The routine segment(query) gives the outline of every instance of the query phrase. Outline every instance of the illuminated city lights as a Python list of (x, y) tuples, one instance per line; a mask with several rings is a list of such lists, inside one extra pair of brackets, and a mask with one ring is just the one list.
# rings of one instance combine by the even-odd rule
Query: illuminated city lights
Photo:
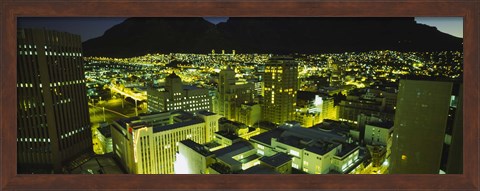
[[(24, 37), (37, 32), (44, 34), (45, 30), (19, 30), (19, 77), (17, 81), (19, 128), (17, 140), (21, 170), (29, 173), (28, 165), (46, 161), (47, 173), (105, 173), (104, 169), (99, 170), (83, 169), (82, 165), (93, 156), (109, 156), (122, 173), (139, 174), (377, 174), (400, 173), (461, 173), (461, 157), (449, 155), (461, 148), (462, 109), (463, 52), (459, 50), (421, 51), (373, 50), (306, 54), (293, 52), (286, 54), (268, 53), (244, 53), (236, 47), (222, 47), (202, 53), (160, 53), (153, 51), (142, 56), (128, 57), (84, 56), (78, 36), (48, 31), (48, 43)], [(55, 44), (63, 41), (71, 47), (65, 49)], [(72, 148), (83, 148), (79, 152)]]

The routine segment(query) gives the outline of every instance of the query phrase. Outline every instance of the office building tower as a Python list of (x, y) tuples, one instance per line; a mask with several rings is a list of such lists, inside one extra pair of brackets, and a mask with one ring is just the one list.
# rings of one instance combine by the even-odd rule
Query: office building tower
[(71, 162), (83, 154), (92, 153), (92, 142), (86, 89), (82, 55), (82, 47), (80, 36), (67, 33), (40, 29), (19, 29), (17, 35), (17, 98), (18, 102), (17, 111), (17, 165), (19, 173), (48, 173), (52, 172), (59, 173), (69, 171)]
[(218, 123), (219, 115), (205, 111), (200, 111), (193, 115), (192, 113), (181, 111), (174, 111), (172, 112), (164, 112), (117, 120), (112, 124), (111, 129), (114, 157), (124, 166), (128, 173), (135, 174), (174, 174), (174, 163), (180, 140), (181, 141), (189, 139), (201, 144), (213, 141), (214, 132), (218, 131)]
[(296, 93), (298, 85), (298, 63), (291, 58), (285, 57), (271, 57), (265, 65), (264, 84), (265, 84), (264, 91), (264, 95), (263, 116), (264, 120), (279, 124), (295, 119)]
[[(389, 171), (392, 174), (438, 174), (442, 165), (442, 155), (448, 156), (447, 147), (454, 148), (458, 142), (452, 142), (448, 140), (461, 140), (461, 135), (452, 138), (452, 133), (462, 129), (461, 123), (457, 121), (462, 119), (461, 114), (454, 112), (463, 110), (457, 106), (461, 106), (460, 92), (462, 90), (451, 82), (427, 81), (413, 80), (400, 80), (399, 89), (394, 126), (393, 139)], [(449, 156), (450, 161), (444, 160), (444, 163), (455, 163), (455, 156)]]
[(343, 79), (342, 81), (343, 75), (343, 74), (341, 66), (342, 66), (345, 64), (341, 62), (336, 62), (331, 58), (330, 57), (327, 61), (328, 63), (328, 67), (330, 71), (329, 84), (332, 87), (337, 87), (343, 85)]
[(219, 77), (217, 94), (216, 99), (216, 108), (215, 112), (225, 117), (230, 120), (238, 121), (238, 112), (240, 109), (242, 104), (249, 103), (253, 102), (254, 84), (237, 82), (235, 78), (235, 71), (230, 68), (226, 68), (228, 69), (220, 71)]
[(151, 88), (147, 90), (147, 106), (149, 112), (160, 112), (178, 110), (182, 110), (190, 112), (194, 112), (202, 110), (212, 111), (211, 108), (211, 98), (207, 89), (199, 88), (195, 86), (187, 85), (183, 85), (182, 81), (180, 77), (174, 73), (173, 73), (166, 77), (165, 82), (165, 86), (162, 88)]

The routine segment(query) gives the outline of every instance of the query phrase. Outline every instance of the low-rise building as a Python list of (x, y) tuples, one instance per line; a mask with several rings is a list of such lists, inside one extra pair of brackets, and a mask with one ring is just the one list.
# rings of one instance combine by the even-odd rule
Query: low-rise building
[(296, 121), (300, 122), (304, 127), (311, 127), (322, 122), (324, 119), (328, 119), (337, 120), (337, 113), (336, 108), (334, 105), (334, 101), (332, 97), (318, 93), (305, 91), (298, 91), (297, 100), (296, 117)]
[(388, 141), (391, 137), (393, 130), (393, 122), (370, 122), (372, 123), (367, 123), (365, 126), (365, 133), (364, 142), (368, 145), (376, 145), (387, 146)]
[(340, 121), (345, 121), (357, 124), (358, 122), (358, 117), (361, 115), (372, 116), (376, 116), (381, 119), (389, 121), (393, 121), (395, 112), (396, 94), (394, 93), (383, 91), (368, 89), (362, 89), (358, 90), (350, 91), (346, 99), (341, 101), (338, 106), (338, 117)]
[(255, 136), (250, 139), (256, 148), (259, 155), (266, 156), (271, 156), (277, 153), (282, 153), (287, 154), (292, 157), (292, 168), (311, 174), (324, 174), (332, 172), (344, 173), (348, 173), (356, 167), (360, 163), (359, 152), (359, 146), (352, 143), (347, 133), (343, 133), (332, 129), (320, 128), (318, 125), (311, 128), (303, 128), (298, 125), (290, 124), (286, 124), (268, 132)]
[(109, 126), (108, 123), (104, 123), (100, 124), (100, 127), (96, 128), (95, 135), (98, 142), (93, 144), (99, 144), (98, 147), (99, 148), (97, 153), (97, 150), (94, 151), (98, 154), (102, 154), (109, 153), (113, 152), (112, 141), (111, 131)]
[(183, 85), (181, 78), (174, 73), (173, 73), (166, 77), (164, 87), (152, 88), (147, 89), (147, 102), (148, 112), (162, 112), (167, 111), (182, 110), (190, 112), (194, 112), (202, 110), (212, 111), (211, 106), (212, 108), (211, 98), (208, 89), (200, 88), (195, 86), (187, 85)]

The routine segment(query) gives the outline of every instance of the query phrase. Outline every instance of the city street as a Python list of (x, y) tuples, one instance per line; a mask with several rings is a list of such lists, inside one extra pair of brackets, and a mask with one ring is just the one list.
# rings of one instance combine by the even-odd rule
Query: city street
[[(89, 110), (91, 126), (92, 135), (92, 139), (94, 147), (93, 149), (95, 153), (100, 154), (104, 154), (103, 148), (101, 148), (101, 144), (98, 138), (97, 139), (97, 134), (101, 132), (96, 129), (101, 126), (99, 125), (104, 122), (109, 123), (115, 120), (122, 118), (132, 117), (136, 115), (135, 109), (135, 105), (128, 102), (124, 100), (122, 109), (122, 98), (112, 98), (114, 99), (104, 100), (100, 101), (94, 105), (91, 103), (89, 103)], [(138, 114), (146, 112), (146, 103), (139, 106)]]
[[(107, 122), (109, 123), (115, 120), (122, 118), (131, 117), (135, 116), (135, 105), (126, 101), (123, 101), (123, 109), (122, 106), (122, 98), (115, 98), (113, 99), (100, 101), (94, 105), (91, 103), (89, 103), (90, 120), (92, 124), (92, 128), (94, 127), (98, 127), (98, 123)], [(146, 111), (145, 103), (139, 106), (138, 114), (147, 112)]]

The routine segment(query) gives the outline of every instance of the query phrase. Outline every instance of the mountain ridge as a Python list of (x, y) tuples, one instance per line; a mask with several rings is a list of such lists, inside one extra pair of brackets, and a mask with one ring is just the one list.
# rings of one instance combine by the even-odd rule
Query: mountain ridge
[(209, 54), (213, 48), (217, 51), (224, 50), (229, 51), (234, 50), (238, 53), (269, 53), (278, 54), (301, 53), (311, 54), (320, 53), (355, 52), (375, 50), (424, 51), (463, 50), (463, 39), (440, 32), (434, 27), (416, 23), (413, 18), (364, 18), (284, 17), (265, 18), (231, 17), (227, 21), (215, 25), (200, 17), (176, 17), (138, 18), (127, 19), (123, 22), (107, 30), (102, 36), (83, 42), (84, 56), (127, 57), (139, 56), (151, 53), (198, 53)]

